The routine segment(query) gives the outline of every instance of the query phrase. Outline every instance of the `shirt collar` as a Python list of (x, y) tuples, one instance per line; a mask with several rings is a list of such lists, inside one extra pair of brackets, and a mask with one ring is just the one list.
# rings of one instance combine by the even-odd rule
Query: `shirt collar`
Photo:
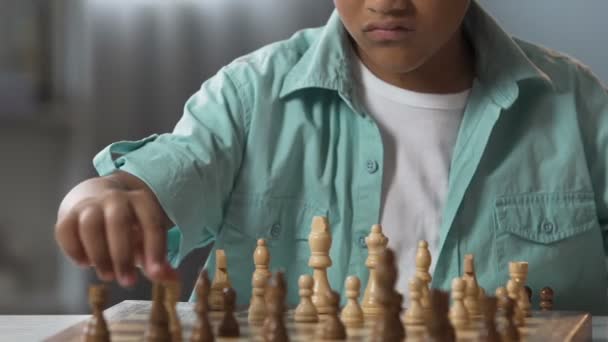
[(348, 56), (351, 49), (348, 35), (342, 24), (341, 20), (335, 9), (329, 20), (322, 30), (320, 34), (296, 64), (292, 68), (288, 73), (284, 82), (280, 95), (282, 97), (286, 96), (298, 90), (308, 88), (323, 88), (348, 93), (351, 91), (353, 86), (350, 81), (352, 78), (351, 58)]
[(497, 23), (477, 2), (473, 1), (464, 21), (464, 28), (470, 42), (474, 47), (476, 59), (476, 76), (482, 86), (498, 105), (504, 108), (510, 107), (519, 96), (520, 82), (527, 80), (539, 80), (552, 87), (552, 82), (548, 75), (535, 65), (511, 36), (502, 29)]
[[(476, 1), (473, 1), (464, 19), (464, 29), (476, 53), (476, 77), (487, 92), (498, 105), (504, 108), (510, 107), (515, 101), (519, 95), (519, 82), (530, 79), (540, 80), (547, 84), (552, 85), (551, 79), (530, 60), (519, 46)], [(352, 69), (354, 61), (351, 54), (350, 40), (335, 9), (329, 20), (317, 38), (306, 52), (288, 73), (280, 93), (281, 98), (304, 88), (320, 88), (338, 91), (342, 96), (352, 97), (354, 84)]]

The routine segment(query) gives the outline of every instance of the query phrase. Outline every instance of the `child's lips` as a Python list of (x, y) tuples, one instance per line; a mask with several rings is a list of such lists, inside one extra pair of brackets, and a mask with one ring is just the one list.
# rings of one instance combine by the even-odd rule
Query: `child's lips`
[(374, 41), (384, 42), (391, 41), (401, 41), (406, 39), (410, 37), (414, 34), (415, 30), (409, 30), (402, 28), (397, 28), (393, 29), (375, 29), (367, 31), (364, 31), (365, 35), (369, 38)]
[(406, 39), (412, 36), (415, 31), (412, 23), (405, 22), (402, 20), (386, 20), (384, 21), (370, 22), (364, 26), (363, 33), (372, 40), (377, 41), (398, 41)]

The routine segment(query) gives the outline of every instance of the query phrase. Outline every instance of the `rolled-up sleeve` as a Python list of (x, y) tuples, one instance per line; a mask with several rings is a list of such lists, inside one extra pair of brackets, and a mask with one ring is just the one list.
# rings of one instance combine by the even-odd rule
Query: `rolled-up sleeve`
[(222, 69), (218, 74), (203, 84), (200, 90), (187, 101), (183, 115), (171, 134), (154, 135), (138, 141), (124, 141), (111, 144), (99, 153), (94, 159), (94, 165), (100, 175), (107, 175), (119, 169), (134, 175), (146, 183), (156, 195), (167, 215), (176, 225), (168, 234), (169, 258), (174, 265), (178, 263), (193, 249), (205, 245), (213, 241), (220, 228), (223, 216), (222, 208), (230, 193), (242, 159), (244, 146), (247, 134), (248, 114), (238, 94), (243, 90), (231, 78), (227, 69)]
[(585, 67), (579, 65), (578, 76), (577, 100), (580, 126), (581, 126), (585, 140), (586, 157), (595, 193), (598, 216), (602, 229), (604, 244), (604, 250), (608, 256), (608, 89)]

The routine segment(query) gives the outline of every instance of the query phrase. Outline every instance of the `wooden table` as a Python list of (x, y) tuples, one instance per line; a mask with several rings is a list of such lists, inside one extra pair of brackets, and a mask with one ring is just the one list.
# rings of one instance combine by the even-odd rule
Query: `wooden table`
[[(62, 330), (80, 321), (87, 319), (88, 315), (52, 315), (36, 316), (25, 315), (21, 316), (0, 316), (0, 341), (17, 341), (21, 342), (38, 341), (57, 333)], [(593, 341), (604, 341), (608, 342), (608, 316), (593, 317)]]

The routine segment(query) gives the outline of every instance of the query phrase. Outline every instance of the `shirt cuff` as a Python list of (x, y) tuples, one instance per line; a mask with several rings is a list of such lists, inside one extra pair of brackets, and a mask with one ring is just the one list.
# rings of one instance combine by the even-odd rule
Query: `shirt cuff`
[[(194, 217), (186, 211), (188, 201), (199, 188), (194, 180), (190, 177), (179, 176), (179, 172), (171, 165), (176, 165), (175, 156), (170, 154), (163, 145), (154, 143), (159, 136), (155, 134), (140, 140), (134, 141), (122, 141), (111, 144), (98, 153), (93, 160), (94, 167), (100, 176), (108, 175), (118, 170), (126, 172), (139, 178), (152, 190), (167, 215), (176, 225), (167, 232), (167, 256), (170, 263), (176, 268), (190, 251), (211, 241), (210, 237), (205, 238), (202, 233), (203, 229), (199, 226), (200, 222), (199, 217)], [(188, 189), (185, 193), (179, 190)], [(180, 181), (175, 181), (177, 176)]]

